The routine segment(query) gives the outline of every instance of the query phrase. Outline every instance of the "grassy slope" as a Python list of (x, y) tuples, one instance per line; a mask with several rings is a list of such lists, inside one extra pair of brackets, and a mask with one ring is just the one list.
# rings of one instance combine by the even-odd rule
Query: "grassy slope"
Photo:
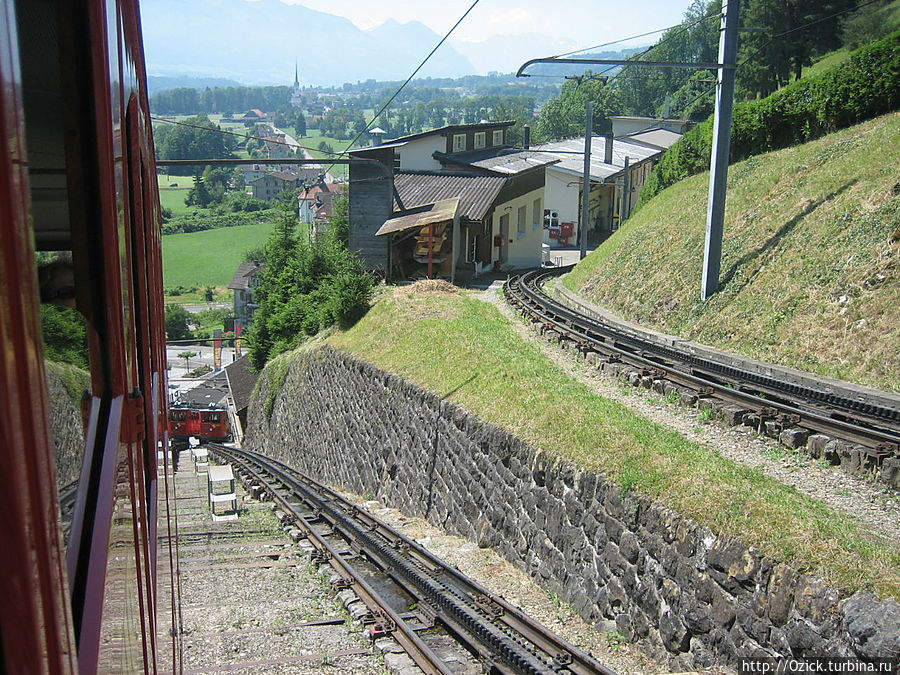
[(223, 228), (198, 232), (163, 236), (163, 256), (164, 286), (168, 288), (180, 285), (186, 287), (196, 286), (202, 289), (206, 286), (227, 287), (248, 249), (264, 244), (272, 228), (271, 223)]
[(624, 317), (664, 331), (757, 358), (892, 391), (900, 391), (900, 205), (900, 196), (893, 194), (900, 177), (900, 113), (894, 113), (806, 144), (749, 159), (730, 167), (720, 293), (704, 304), (699, 298), (709, 174), (691, 177), (662, 192), (566, 277), (565, 285)]
[(496, 308), (466, 294), (417, 294), (399, 290), (385, 293), (354, 328), (329, 339), (335, 345), (440, 394), (454, 393), (448, 397), (486, 420), (512, 431), (552, 454), (565, 457), (586, 468), (599, 470), (621, 485), (655, 497), (722, 534), (735, 535), (769, 555), (825, 577), (829, 582), (848, 589), (872, 588), (884, 596), (900, 597), (900, 551), (872, 543), (860, 522), (835, 513), (821, 503), (762, 475), (761, 471), (740, 466), (630, 412), (623, 406), (595, 395), (548, 360), (535, 346), (522, 340)]

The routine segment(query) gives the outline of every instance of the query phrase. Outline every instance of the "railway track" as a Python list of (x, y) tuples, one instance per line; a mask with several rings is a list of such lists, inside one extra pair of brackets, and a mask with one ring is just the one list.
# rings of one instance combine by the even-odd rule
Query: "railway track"
[(767, 420), (774, 420), (781, 426), (799, 427), (862, 446), (871, 465), (878, 466), (885, 457), (900, 456), (900, 408), (860, 395), (841, 391), (830, 385), (818, 385), (778, 376), (777, 372), (764, 373), (743, 365), (736, 359), (720, 360), (663, 342), (631, 330), (626, 330), (582, 308), (577, 310), (549, 296), (542, 287), (547, 280), (568, 272), (572, 267), (538, 270), (511, 278), (503, 287), (507, 302), (533, 321), (573, 342), (582, 353), (595, 352), (608, 361), (619, 361), (635, 368), (643, 377), (669, 381), (693, 391), (697, 397), (714, 397), (743, 408), (755, 415), (754, 419), (761, 429)]
[(253, 491), (271, 497), (302, 532), (314, 549), (314, 562), (327, 563), (335, 570), (334, 584), (337, 589), (351, 589), (368, 609), (362, 618), (372, 638), (390, 634), (426, 674), (460, 673), (459, 662), (468, 663), (467, 672), (507, 674), (518, 673), (559, 673), (613, 675), (612, 671), (532, 620), (522, 612), (440, 560), (419, 545), (322, 485), (318, 484), (280, 462), (252, 453), (212, 444), (209, 449), (216, 459), (231, 463)]

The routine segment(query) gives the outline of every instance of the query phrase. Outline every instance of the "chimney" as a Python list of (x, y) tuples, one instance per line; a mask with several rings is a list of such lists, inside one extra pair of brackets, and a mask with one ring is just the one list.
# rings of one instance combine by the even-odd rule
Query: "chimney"
[(523, 125), (523, 135), (524, 139), (523, 141), (524, 149), (527, 150), (530, 148), (531, 132), (530, 125)]
[(613, 164), (613, 133), (607, 133), (604, 137), (604, 164)]

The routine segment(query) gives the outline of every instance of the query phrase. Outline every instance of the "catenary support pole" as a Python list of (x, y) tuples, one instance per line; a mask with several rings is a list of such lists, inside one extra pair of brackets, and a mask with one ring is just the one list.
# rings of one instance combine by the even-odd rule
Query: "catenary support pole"
[(586, 103), (586, 126), (584, 150), (584, 162), (582, 192), (582, 203), (581, 222), (579, 227), (580, 249), (580, 259), (584, 259), (586, 255), (587, 245), (587, 233), (589, 221), (590, 203), (590, 170), (591, 162), (593, 103), (589, 99)]
[(702, 279), (701, 298), (705, 301), (718, 290), (722, 248), (727, 172), (730, 148), (739, 18), (739, 0), (723, 0), (720, 34), (718, 79), (716, 96), (706, 234)]

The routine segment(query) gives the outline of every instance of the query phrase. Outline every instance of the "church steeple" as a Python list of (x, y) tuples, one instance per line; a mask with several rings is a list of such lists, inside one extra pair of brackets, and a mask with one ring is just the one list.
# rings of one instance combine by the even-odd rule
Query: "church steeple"
[(295, 61), (295, 80), (294, 85), (295, 89), (300, 87), (299, 86), (298, 69), (298, 64), (296, 60)]

